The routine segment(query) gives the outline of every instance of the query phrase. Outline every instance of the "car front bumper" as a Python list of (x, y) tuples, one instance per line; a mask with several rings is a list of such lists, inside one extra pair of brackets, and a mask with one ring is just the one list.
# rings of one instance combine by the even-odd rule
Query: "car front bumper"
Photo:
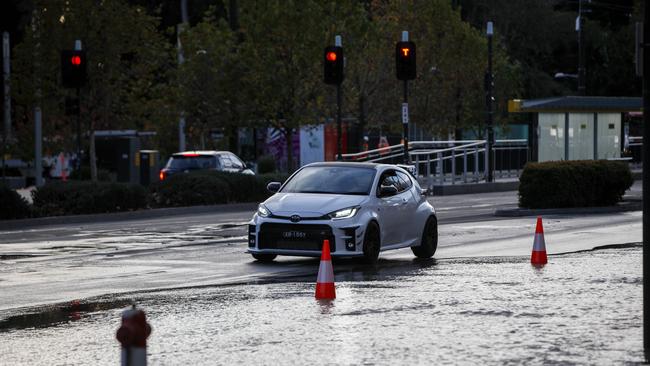
[(329, 240), (331, 257), (347, 257), (363, 255), (363, 239), (367, 222), (363, 221), (363, 216), (359, 215), (349, 219), (333, 220), (305, 220), (295, 223), (285, 219), (268, 217), (266, 218), (260, 217), (256, 214), (249, 223), (248, 229), (248, 253), (257, 254), (271, 254), (293, 256), (320, 257), (323, 240)]

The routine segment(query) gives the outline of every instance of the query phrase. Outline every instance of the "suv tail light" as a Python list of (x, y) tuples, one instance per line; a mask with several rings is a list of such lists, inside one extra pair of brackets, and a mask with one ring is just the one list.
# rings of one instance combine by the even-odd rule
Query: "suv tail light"
[(165, 170), (161, 170), (159, 174), (160, 181), (162, 181), (166, 178), (167, 174), (166, 174)]

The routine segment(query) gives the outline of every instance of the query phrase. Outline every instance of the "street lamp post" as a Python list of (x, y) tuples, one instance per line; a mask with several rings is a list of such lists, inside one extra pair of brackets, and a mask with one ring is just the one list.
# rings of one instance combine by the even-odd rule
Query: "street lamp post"
[(493, 24), (490, 20), (487, 24), (486, 32), (488, 44), (488, 68), (485, 77), (487, 120), (487, 135), (486, 152), (487, 156), (486, 177), (486, 182), (493, 182), (494, 159), (493, 154), (494, 137), (493, 122), (493, 99), (494, 101), (493, 92), (493, 62), (492, 64), (493, 56), (493, 49), (492, 45), (493, 31)]

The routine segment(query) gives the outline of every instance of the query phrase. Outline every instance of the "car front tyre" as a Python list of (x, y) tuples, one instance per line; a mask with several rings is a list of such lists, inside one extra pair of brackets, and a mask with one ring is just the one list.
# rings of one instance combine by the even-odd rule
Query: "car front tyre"
[(434, 255), (437, 249), (438, 235), (437, 225), (437, 221), (435, 217), (431, 216), (427, 220), (422, 237), (420, 246), (411, 247), (412, 252), (416, 257), (425, 259), (430, 258)]
[(375, 264), (378, 260), (380, 249), (380, 233), (379, 226), (373, 220), (367, 226), (364, 238), (363, 245), (363, 262), (369, 264)]
[(252, 254), (253, 258), (260, 262), (264, 263), (268, 263), (273, 261), (277, 256), (276, 254)]

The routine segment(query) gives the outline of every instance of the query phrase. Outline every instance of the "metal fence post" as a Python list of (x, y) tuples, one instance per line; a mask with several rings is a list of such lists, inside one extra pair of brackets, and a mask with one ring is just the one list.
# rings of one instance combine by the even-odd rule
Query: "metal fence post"
[(478, 182), (479, 170), (479, 151), (478, 146), (475, 147), (474, 156), (474, 178), (475, 182)]
[(437, 155), (437, 174), (439, 178), (439, 182), (441, 186), (442, 185), (444, 184), (444, 169), (442, 157), (442, 153), (438, 152)]
[(429, 152), (427, 155), (427, 170), (426, 168), (427, 174), (428, 186), (431, 191), (433, 188), (433, 181), (431, 173), (431, 156)]
[(484, 146), (485, 146), (484, 155), (484, 161), (485, 159), (484, 166), (484, 177), (487, 183), (488, 179), (488, 174), (489, 156), (488, 146), (487, 141)]
[(451, 159), (451, 184), (453, 185), (455, 184), (456, 176), (456, 155), (455, 150), (456, 149), (452, 150)]
[(466, 183), (467, 183), (467, 150), (463, 150), (463, 182)]

